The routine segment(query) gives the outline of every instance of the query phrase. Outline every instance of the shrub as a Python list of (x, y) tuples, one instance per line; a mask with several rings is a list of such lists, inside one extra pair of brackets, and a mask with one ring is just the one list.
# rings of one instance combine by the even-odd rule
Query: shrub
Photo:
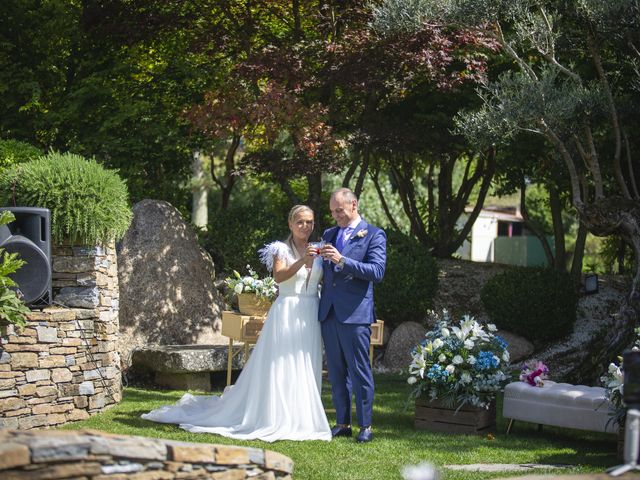
[(7, 205), (12, 199), (11, 192), (15, 186), (16, 205), (48, 208), (51, 212), (52, 238), (55, 243), (62, 243), (67, 239), (72, 243), (98, 244), (121, 238), (127, 230), (132, 218), (132, 212), (128, 203), (127, 187), (115, 171), (106, 170), (94, 160), (89, 160), (74, 154), (61, 154), (55, 152), (26, 163), (13, 166), (0, 174), (0, 201)]
[(15, 140), (0, 140), (0, 171), (12, 165), (29, 161), (37, 158), (43, 155), (43, 152), (38, 148), (27, 143)]
[(387, 232), (387, 259), (385, 276), (382, 282), (375, 286), (376, 309), (378, 317), (384, 320), (385, 324), (393, 328), (405, 320), (422, 321), (433, 307), (434, 299), (438, 284), (438, 268), (433, 258), (424, 246), (412, 237), (398, 231), (391, 230)]
[[(20, 326), (26, 326), (25, 315), (30, 311), (11, 288), (17, 285), (9, 276), (23, 266), (25, 262), (18, 258), (18, 253), (9, 253), (0, 248), (0, 330), (5, 326), (9, 324), (14, 324)], [(7, 224), (16, 219), (12, 212), (4, 211), (0, 213), (0, 226)]]
[(576, 318), (577, 294), (570, 275), (552, 269), (521, 267), (514, 267), (489, 279), (481, 290), (481, 300), (492, 322), (501, 328), (524, 336), (538, 346), (565, 337), (571, 330)]
[(233, 205), (224, 211), (217, 211), (209, 216), (208, 230), (199, 232), (200, 240), (203, 246), (211, 255), (215, 264), (216, 273), (220, 275), (224, 272), (230, 273), (234, 270), (244, 271), (247, 264), (255, 266), (261, 276), (267, 274), (266, 268), (258, 262), (258, 250), (266, 244), (275, 240), (284, 240), (288, 234), (286, 212), (272, 211), (263, 203), (257, 202), (253, 208), (240, 205)]

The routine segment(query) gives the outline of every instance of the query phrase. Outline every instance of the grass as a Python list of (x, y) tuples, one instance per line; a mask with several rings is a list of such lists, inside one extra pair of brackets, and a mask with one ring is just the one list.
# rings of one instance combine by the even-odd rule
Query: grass
[[(403, 466), (428, 461), (439, 467), (452, 464), (497, 463), (537, 463), (570, 465), (563, 473), (581, 473), (602, 472), (605, 468), (619, 463), (616, 458), (616, 437), (609, 435), (546, 427), (539, 433), (535, 426), (517, 422), (510, 436), (505, 435), (506, 423), (499, 413), (497, 430), (492, 440), (486, 436), (436, 434), (413, 430), (413, 411), (404, 409), (408, 387), (402, 377), (377, 374), (374, 410), (374, 442), (358, 445), (353, 439), (341, 438), (329, 442), (313, 441), (304, 442), (284, 441), (269, 443), (258, 441), (238, 441), (216, 435), (186, 432), (173, 425), (159, 424), (140, 419), (140, 415), (162, 405), (175, 402), (184, 392), (147, 390), (135, 388), (125, 388), (123, 401), (118, 405), (87, 420), (61, 427), (65, 429), (91, 428), (113, 433), (145, 436), (194, 442), (241, 445), (277, 451), (293, 459), (295, 466), (294, 476), (297, 480), (388, 479), (401, 478), (400, 471)], [(448, 480), (497, 478), (518, 475), (512, 472), (494, 473), (476, 473), (444, 470), (444, 478)], [(330, 389), (325, 385), (323, 393), (324, 405), (331, 406)], [(330, 423), (335, 420), (332, 410), (327, 410)], [(552, 473), (543, 471), (536, 469), (536, 473)]]

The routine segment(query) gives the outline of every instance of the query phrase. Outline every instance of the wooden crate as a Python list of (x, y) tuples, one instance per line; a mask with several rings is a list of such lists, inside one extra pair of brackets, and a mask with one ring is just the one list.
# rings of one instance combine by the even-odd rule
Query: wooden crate
[(443, 433), (466, 434), (483, 434), (495, 429), (496, 416), (495, 401), (490, 405), (489, 409), (475, 407), (466, 405), (459, 409), (445, 407), (440, 401), (436, 400), (431, 402), (427, 399), (417, 399), (415, 403), (415, 410), (414, 425), (415, 429)]
[(371, 345), (383, 345), (384, 325), (384, 321), (378, 320), (371, 325)]
[(258, 316), (244, 315), (237, 312), (229, 311), (223, 311), (222, 316), (222, 326), (221, 331), (222, 335), (226, 336), (234, 340), (255, 343), (265, 321), (264, 317)]

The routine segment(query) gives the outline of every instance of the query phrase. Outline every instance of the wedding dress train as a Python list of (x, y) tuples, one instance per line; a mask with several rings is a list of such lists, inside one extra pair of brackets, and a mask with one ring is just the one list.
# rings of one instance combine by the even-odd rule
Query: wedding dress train
[[(146, 419), (163, 423), (173, 423), (190, 432), (209, 432), (241, 440), (258, 439), (270, 442), (277, 440), (331, 440), (331, 433), (320, 395), (321, 387), (322, 354), (320, 326), (318, 320), (318, 285), (322, 275), (322, 259), (316, 258), (310, 271), (303, 267), (293, 276), (279, 285), (279, 295), (271, 307), (258, 340), (248, 361), (234, 385), (226, 388), (221, 396), (195, 396), (187, 393), (174, 406), (164, 406), (141, 416)], [(267, 245), (267, 253), (278, 253), (292, 259), (291, 251), (282, 241)]]

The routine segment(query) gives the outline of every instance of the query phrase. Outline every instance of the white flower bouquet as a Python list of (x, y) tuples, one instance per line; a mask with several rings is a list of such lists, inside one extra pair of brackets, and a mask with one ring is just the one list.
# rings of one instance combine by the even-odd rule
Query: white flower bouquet
[(446, 406), (452, 408), (468, 404), (482, 408), (489, 408), (498, 391), (502, 390), (509, 379), (509, 355), (506, 342), (494, 333), (497, 329), (492, 323), (484, 326), (466, 314), (455, 326), (451, 321), (447, 311), (443, 310), (442, 315), (431, 312), (436, 322), (434, 329), (426, 333), (424, 340), (414, 348), (407, 382), (414, 387), (410, 395), (414, 399), (425, 395), (432, 400), (438, 399)]
[[(606, 373), (599, 378), (605, 390), (605, 396), (613, 406), (612, 417), (612, 421), (620, 427), (624, 426), (626, 414), (626, 406), (623, 401), (624, 379), (624, 374), (622, 357), (618, 357), (619, 365), (613, 362), (609, 365)], [(640, 327), (635, 329), (636, 337), (632, 350), (636, 351), (640, 350)]]
[(230, 296), (246, 293), (255, 293), (258, 297), (266, 299), (272, 302), (276, 297), (278, 293), (278, 289), (274, 279), (270, 276), (259, 278), (258, 274), (249, 265), (245, 266), (250, 275), (243, 276), (237, 271), (233, 269), (233, 276), (225, 278), (225, 284), (230, 288)]

